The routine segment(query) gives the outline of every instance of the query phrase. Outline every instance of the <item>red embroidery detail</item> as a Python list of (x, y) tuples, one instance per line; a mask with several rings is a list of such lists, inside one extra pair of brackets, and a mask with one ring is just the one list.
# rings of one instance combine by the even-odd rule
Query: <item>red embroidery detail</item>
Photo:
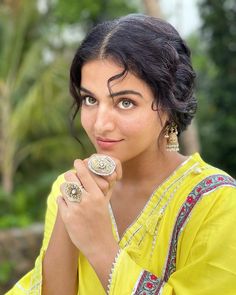
[(153, 284), (149, 282), (147, 282), (146, 286), (150, 289), (153, 287)]
[(190, 205), (193, 201), (193, 197), (188, 197), (187, 200), (187, 201)]
[(152, 274), (151, 277), (151, 279), (155, 281), (156, 279), (157, 281), (157, 277), (156, 276)]
[(208, 185), (212, 184), (212, 179), (210, 179), (206, 181), (207, 186)]
[(159, 292), (163, 284), (163, 281), (155, 275), (146, 271), (144, 271), (138, 283), (137, 289), (136, 289), (134, 294), (137, 295), (155, 295), (159, 294)]

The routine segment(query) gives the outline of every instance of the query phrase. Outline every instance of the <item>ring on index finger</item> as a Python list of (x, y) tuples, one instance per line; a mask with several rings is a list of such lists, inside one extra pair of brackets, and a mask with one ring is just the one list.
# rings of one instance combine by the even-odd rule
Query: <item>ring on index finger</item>
[(88, 166), (89, 170), (98, 175), (103, 176), (108, 176), (112, 174), (115, 170), (116, 168), (116, 164), (114, 160), (110, 157), (105, 155), (93, 155), (89, 158), (88, 162)]
[(84, 190), (82, 185), (75, 182), (65, 182), (63, 185), (63, 191), (68, 200), (72, 202), (76, 202), (80, 203), (82, 199), (82, 194)]

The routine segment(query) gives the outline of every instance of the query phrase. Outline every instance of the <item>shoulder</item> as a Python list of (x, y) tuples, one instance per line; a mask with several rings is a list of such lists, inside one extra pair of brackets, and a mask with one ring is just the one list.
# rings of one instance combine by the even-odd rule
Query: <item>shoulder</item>
[(178, 195), (179, 203), (185, 203), (192, 202), (191, 205), (193, 208), (198, 202), (202, 203), (202, 199), (207, 195), (207, 199), (211, 200), (211, 202), (215, 202), (219, 198), (226, 194), (234, 195), (236, 191), (236, 182), (234, 178), (224, 171), (211, 165), (204, 161), (198, 153), (190, 156), (188, 160), (184, 163), (183, 167), (179, 169), (177, 177), (182, 181), (179, 187)]
[(199, 154), (196, 154), (192, 156), (194, 159), (197, 165), (194, 171), (195, 177), (192, 178), (194, 178), (193, 185), (192, 189), (195, 190), (197, 187), (199, 192), (201, 190), (206, 193), (219, 189), (217, 188), (222, 189), (226, 187), (231, 187), (234, 191), (236, 187), (236, 180), (226, 172), (218, 168), (213, 166), (206, 162), (201, 158)]
[(225, 213), (229, 210), (235, 214), (236, 210), (236, 180), (232, 177), (226, 172), (205, 162), (198, 154), (197, 156), (199, 165), (198, 166), (198, 175), (196, 175), (196, 178), (189, 194), (189, 199), (187, 198), (185, 202), (191, 201), (196, 199), (196, 207), (194, 211), (200, 215), (204, 213), (204, 211), (206, 215), (213, 211), (217, 212)]
[[(196, 154), (191, 157), (192, 162), (191, 167), (194, 167), (190, 176), (186, 178), (185, 184), (187, 188), (187, 192), (183, 198), (182, 208), (185, 213), (185, 209), (189, 209), (189, 211), (198, 212), (198, 215), (207, 214), (211, 211), (211, 208), (216, 207), (223, 211), (229, 209), (230, 206), (236, 210), (236, 182), (234, 178), (224, 171), (213, 166), (205, 162), (199, 155), (200, 154)], [(193, 210), (191, 209), (196, 208)]]
[(183, 236), (188, 237), (192, 235), (190, 234), (207, 228), (207, 232), (206, 237), (212, 229), (215, 230), (220, 225), (224, 228), (230, 227), (230, 224), (235, 223), (236, 219), (236, 180), (224, 171), (208, 164), (199, 157), (197, 162), (199, 163), (195, 178), (187, 196), (185, 196), (185, 200), (183, 203), (178, 216), (176, 224), (182, 226), (181, 229), (185, 229), (185, 233)]

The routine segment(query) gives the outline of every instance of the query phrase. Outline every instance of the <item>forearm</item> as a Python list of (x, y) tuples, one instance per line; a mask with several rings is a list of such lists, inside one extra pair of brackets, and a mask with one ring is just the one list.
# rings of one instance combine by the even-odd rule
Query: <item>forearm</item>
[(71, 241), (59, 213), (58, 212), (55, 224), (52, 234), (43, 262), (43, 276), (42, 291), (42, 295), (53, 295), (55, 294), (60, 295), (77, 294), (78, 282), (78, 250)]
[(89, 255), (88, 259), (90, 263), (94, 269), (105, 291), (106, 290), (107, 290), (109, 276), (111, 272), (112, 266), (118, 253), (119, 253), (119, 248), (118, 244), (114, 241), (111, 241), (110, 245), (107, 247), (102, 247), (104, 248), (91, 255)]

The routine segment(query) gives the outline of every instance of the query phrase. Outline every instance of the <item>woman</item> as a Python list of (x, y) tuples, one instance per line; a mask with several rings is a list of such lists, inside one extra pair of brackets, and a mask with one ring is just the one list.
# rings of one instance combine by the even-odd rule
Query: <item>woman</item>
[(189, 125), (196, 111), (196, 101), (193, 95), (193, 86), (195, 75), (190, 62), (190, 51), (175, 29), (169, 24), (159, 19), (143, 15), (130, 15), (98, 25), (88, 35), (76, 53), (71, 68), (71, 90), (76, 106), (76, 113), (81, 110), (81, 123), (98, 153), (85, 160), (76, 159), (74, 163), (74, 170), (66, 172), (57, 179), (48, 198), (48, 203), (43, 244), (34, 269), (18, 282), (8, 294), (31, 294), (56, 295), (91, 294), (102, 295), (107, 293), (114, 295), (138, 294), (191, 295), (236, 294), (236, 236), (232, 234), (236, 220), (236, 181), (224, 172), (205, 163), (197, 153), (187, 158), (178, 152), (178, 135)]

